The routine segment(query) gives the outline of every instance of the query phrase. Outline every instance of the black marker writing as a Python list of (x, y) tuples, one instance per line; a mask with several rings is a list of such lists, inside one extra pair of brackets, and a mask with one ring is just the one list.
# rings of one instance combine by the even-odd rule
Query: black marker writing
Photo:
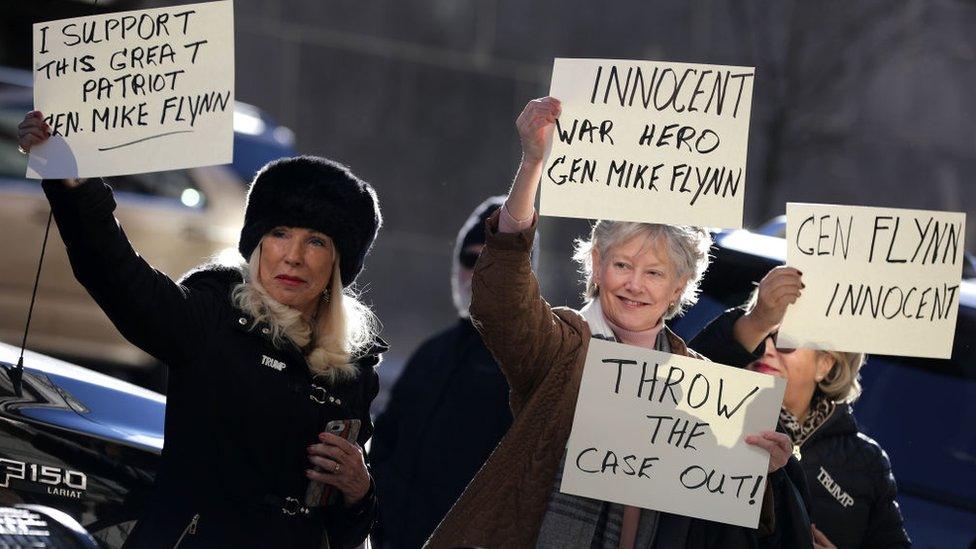
[[(875, 248), (882, 249), (887, 238), (887, 251), (884, 256), (884, 263), (954, 264), (958, 257), (960, 241), (960, 236), (963, 232), (962, 224), (938, 220), (932, 217), (927, 218), (924, 224), (917, 218), (912, 219), (916, 230), (912, 234), (909, 229), (902, 233), (902, 217), (888, 216), (876, 216), (873, 225), (868, 261), (873, 262), (875, 258)], [(906, 251), (903, 256), (895, 251), (896, 247), (905, 252), (906, 246), (896, 246), (896, 244), (905, 240), (912, 241), (914, 239), (914, 253), (909, 257)]]
[[(648, 74), (640, 67), (629, 66), (625, 68), (612, 65), (605, 72), (600, 65), (594, 80), (590, 102), (632, 107), (636, 101), (638, 106), (659, 111), (669, 110), (678, 113), (699, 111), (720, 116), (726, 111), (733, 94), (735, 99), (731, 114), (734, 119), (738, 114), (746, 82), (753, 78), (753, 73), (733, 73), (729, 70), (714, 71), (710, 70), (699, 71), (695, 68), (680, 69), (680, 74), (672, 67), (656, 67)], [(706, 105), (695, 107), (698, 96), (704, 96), (709, 88)], [(729, 83), (733, 83), (732, 95), (729, 92)], [(690, 82), (696, 82), (692, 88)]]
[(112, 53), (109, 59), (109, 67), (114, 70), (135, 69), (162, 65), (176, 62), (176, 52), (170, 44), (166, 43), (147, 47), (141, 46), (134, 46), (130, 48), (123, 48)]
[(723, 400), (724, 388), (724, 379), (720, 378), (719, 381), (719, 387), (717, 403), (717, 410), (718, 414), (723, 415), (727, 418), (731, 418), (743, 405), (746, 401), (759, 391), (759, 387), (754, 387), (748, 394), (744, 396), (734, 408), (730, 410)]
[(583, 183), (596, 181), (595, 177), (597, 166), (597, 162), (593, 160), (578, 158), (573, 158), (568, 167), (563, 165), (567, 162), (567, 157), (563, 155), (553, 159), (546, 173), (548, 179), (557, 185), (561, 185), (567, 182), (579, 183)]
[(617, 453), (612, 450), (604, 451), (602, 461), (594, 461), (599, 459), (599, 450), (594, 447), (583, 449), (577, 456), (575, 462), (577, 469), (583, 472), (593, 474), (599, 473), (617, 475), (618, 471), (627, 476), (636, 476), (640, 478), (651, 478), (646, 472), (660, 459), (657, 457), (644, 457), (640, 459), (640, 467), (635, 467), (638, 456), (631, 454), (618, 458)]
[(42, 54), (50, 52), (46, 47), (47, 32), (49, 28), (48, 26), (40, 27), (41, 45), (39, 53)]
[(959, 286), (944, 283), (936, 286), (903, 288), (896, 285), (871, 285), (860, 283), (835, 284), (824, 317), (836, 316), (865, 317), (890, 320), (897, 318), (939, 320), (947, 319), (954, 310)]
[[(573, 119), (572, 125), (568, 129), (564, 129), (558, 117), (556, 120), (556, 130), (559, 140), (564, 143), (571, 145), (574, 140), (579, 141), (587, 141), (591, 143), (597, 142), (615, 144), (610, 133), (613, 127), (612, 120), (602, 120), (598, 126), (587, 119)], [(594, 136), (596, 133), (596, 141)]]
[(634, 360), (617, 358), (602, 359), (603, 364), (616, 365), (616, 375), (611, 389), (613, 394), (633, 397), (644, 400), (662, 403), (666, 400), (675, 405), (679, 405), (685, 399), (694, 410), (705, 406), (707, 402), (714, 402), (717, 415), (732, 418), (760, 389), (756, 385), (740, 397), (733, 407), (734, 397), (729, 396), (722, 377), (718, 377), (718, 391), (711, 392), (712, 383), (706, 378), (706, 374), (695, 374), (689, 383), (688, 390), (684, 396), (677, 389), (686, 378), (686, 372), (678, 366), (667, 366), (667, 372), (662, 376), (660, 364), (644, 362), (640, 363), (639, 376), (636, 375), (638, 362)]
[(628, 188), (654, 190), (659, 190), (655, 184), (660, 177), (657, 172), (664, 164), (658, 164), (654, 166), (629, 162), (625, 160), (618, 161), (613, 159), (609, 165), (606, 178), (606, 185), (610, 186), (615, 183), (618, 188)]
[[(796, 248), (805, 255), (836, 255), (839, 243), (842, 257), (846, 259), (850, 250), (851, 234), (853, 226), (853, 215), (847, 218), (846, 230), (840, 217), (834, 218), (828, 215), (815, 216), (811, 215), (803, 220), (798, 227), (795, 243)], [(830, 249), (823, 241), (829, 241)], [(834, 223), (831, 230), (831, 219)]]
[(144, 96), (163, 91), (172, 91), (176, 89), (178, 76), (186, 72), (182, 69), (160, 73), (125, 73), (115, 78), (99, 77), (86, 80), (82, 86), (82, 101), (87, 102), (94, 100), (125, 99), (131, 96)]
[(36, 69), (38, 73), (42, 73), (45, 79), (63, 76), (70, 73), (87, 72), (92, 72), (96, 70), (94, 64), (94, 56), (90, 55), (85, 55), (80, 57), (75, 57), (70, 59), (62, 58), (49, 61)]
[(95, 108), (92, 110), (91, 129), (93, 132), (137, 126), (149, 126), (148, 117), (149, 115), (145, 101), (134, 105), (118, 105)]
[(80, 122), (81, 118), (78, 112), (73, 111), (69, 112), (50, 114), (43, 119), (52, 128), (52, 135), (59, 135), (64, 137), (68, 137), (74, 133), (82, 131), (81, 123)]
[(195, 63), (196, 59), (200, 46), (208, 43), (208, 40), (202, 40), (186, 44), (183, 46), (188, 49), (192, 48), (191, 64)]
[(698, 450), (698, 448), (692, 445), (693, 438), (706, 434), (709, 424), (706, 422), (693, 422), (689, 419), (675, 418), (674, 416), (660, 415), (647, 415), (646, 417), (654, 422), (654, 428), (650, 441), (652, 445), (658, 442), (658, 435), (663, 424), (670, 425), (668, 434), (666, 444), (685, 449)]
[(217, 111), (224, 112), (228, 107), (230, 96), (230, 91), (219, 93), (214, 91), (190, 96), (169, 97), (164, 100), (159, 124), (165, 124), (168, 120), (178, 122), (189, 121), (192, 128), (199, 115)]
[(125, 147), (139, 143), (167, 136), (186, 133), (192, 133), (194, 130), (184, 130), (180, 131), (173, 131), (151, 136), (146, 137), (132, 141), (113, 146), (100, 148), (97, 150), (102, 151), (107, 151)]
[[(668, 124), (662, 127), (656, 142), (654, 142), (654, 136), (657, 129), (657, 124), (646, 124), (639, 140), (639, 145), (652, 145), (656, 147), (665, 147), (671, 145), (670, 139), (674, 137), (674, 148), (681, 151), (682, 145), (689, 151), (701, 154), (707, 154), (715, 150), (721, 143), (717, 133), (710, 129), (705, 129), (700, 132), (691, 126), (675, 124)], [(677, 127), (677, 133), (673, 132)]]
[(753, 506), (757, 501), (756, 497), (764, 475), (755, 476), (751, 475), (727, 475), (714, 470), (709, 470), (697, 465), (688, 466), (680, 475), (679, 479), (683, 486), (690, 490), (705, 488), (709, 493), (726, 495), (725, 484), (727, 478), (732, 481), (738, 481), (738, 485), (735, 490), (735, 497), (740, 499), (743, 486), (747, 480), (753, 479), (748, 503)]
[[(737, 194), (743, 173), (742, 167), (735, 169), (723, 167), (718, 168), (712, 167), (706, 167), (703, 172), (701, 167), (696, 166), (693, 170), (686, 164), (679, 164), (672, 167), (672, 176), (670, 186), (670, 191), (675, 191), (676, 185), (681, 184), (677, 188), (678, 192), (694, 193), (689, 204), (694, 205), (701, 196), (715, 195), (725, 198), (729, 193), (733, 198)], [(688, 183), (693, 172), (697, 181), (697, 187), (689, 187)]]

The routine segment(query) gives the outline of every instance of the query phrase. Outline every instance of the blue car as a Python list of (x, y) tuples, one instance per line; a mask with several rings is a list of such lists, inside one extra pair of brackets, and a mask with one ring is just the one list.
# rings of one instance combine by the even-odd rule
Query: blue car
[[(862, 371), (864, 393), (854, 405), (855, 415), (864, 432), (876, 440), (888, 452), (899, 489), (898, 500), (905, 519), (905, 527), (917, 547), (972, 547), (976, 542), (976, 271), (972, 257), (967, 254), (960, 291), (960, 305), (952, 354), (949, 360), (871, 355)], [(703, 281), (700, 302), (671, 325), (682, 338), (690, 339), (711, 320), (728, 308), (741, 305), (759, 280), (773, 267), (783, 264), (786, 256), (785, 217), (780, 217), (754, 231), (737, 230), (717, 233), (715, 237), (714, 259)]]
[(50, 507), (67, 513), (93, 535), (102, 547), (120, 547), (141, 511), (152, 485), (163, 444), (163, 431), (166, 399), (160, 394), (72, 364), (28, 351), (24, 358), (24, 372), (18, 385), (14, 366), (19, 356), (19, 348), (0, 343), (0, 506), (29, 504)]

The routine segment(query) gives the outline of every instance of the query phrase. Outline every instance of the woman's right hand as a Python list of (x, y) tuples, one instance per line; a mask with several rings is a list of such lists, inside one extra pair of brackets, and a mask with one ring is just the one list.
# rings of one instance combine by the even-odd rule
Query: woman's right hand
[(516, 125), (522, 145), (523, 162), (527, 161), (541, 163), (552, 139), (554, 125), (561, 112), (561, 102), (552, 97), (530, 100), (516, 120)]
[(560, 101), (552, 97), (530, 100), (517, 119), (516, 124), (522, 147), (522, 158), (505, 205), (509, 215), (518, 220), (526, 220), (533, 216), (535, 199), (542, 173), (542, 162), (553, 136), (554, 125), (561, 112)]
[(36, 110), (26, 113), (24, 120), (18, 125), (18, 143), (22, 151), (29, 152), (32, 146), (42, 143), (48, 139), (51, 135), (51, 129), (49, 125), (44, 122), (42, 113)]

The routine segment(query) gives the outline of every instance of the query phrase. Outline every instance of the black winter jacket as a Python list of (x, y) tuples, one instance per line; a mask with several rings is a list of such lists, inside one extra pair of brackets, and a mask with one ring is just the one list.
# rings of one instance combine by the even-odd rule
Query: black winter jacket
[[(833, 413), (802, 443), (800, 463), (806, 477), (811, 499), (811, 521), (839, 548), (884, 548), (909, 547), (910, 543), (895, 496), (897, 491), (889, 460), (883, 449), (872, 439), (860, 432), (849, 404), (837, 405)], [(733, 308), (713, 321), (689, 344), (716, 362), (743, 368), (762, 355), (747, 352), (733, 337), (733, 324), (744, 312)]]
[(411, 357), (393, 389), (390, 402), (378, 418), (370, 455), (378, 494), (382, 504), (373, 539), (379, 549), (415, 549), (421, 547), (488, 457), (511, 424), (512, 417), (508, 402), (509, 389), (507, 381), (469, 319), (459, 319), (453, 326), (425, 341)]
[(177, 283), (152, 268), (133, 250), (113, 214), (116, 205), (110, 188), (97, 178), (72, 189), (55, 180), (43, 183), (75, 274), (119, 330), (131, 342), (170, 366), (164, 447), (154, 487), (136, 527), (127, 541), (126, 547), (298, 547), (319, 547), (326, 532), (332, 548), (354, 547), (364, 539), (374, 520), (377, 503), (372, 489), (362, 501), (348, 508), (341, 504), (305, 516), (285, 514), (281, 509), (292, 498), (302, 501), (308, 482), (304, 472), (310, 466), (305, 447), (314, 443), (329, 419), (359, 418), (363, 423), (358, 442), (363, 445), (373, 432), (368, 409), (379, 388), (374, 366), (385, 347), (380, 340), (356, 362), (360, 373), (355, 380), (334, 386), (313, 381), (302, 353), (295, 345), (277, 349), (266, 336), (266, 328), (232, 305), (230, 291), (242, 278), (235, 268), (203, 267)]

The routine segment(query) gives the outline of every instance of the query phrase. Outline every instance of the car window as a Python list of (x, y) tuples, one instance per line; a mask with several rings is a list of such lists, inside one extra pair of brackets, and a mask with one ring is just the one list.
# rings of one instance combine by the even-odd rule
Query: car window
[(951, 359), (938, 359), (896, 356), (885, 356), (883, 361), (922, 370), (929, 373), (971, 380), (976, 380), (976, 310), (966, 307), (960, 307), (953, 344)]
[(186, 170), (168, 171), (109, 177), (105, 178), (109, 184), (123, 199), (127, 195), (147, 198), (160, 199), (178, 206), (199, 209), (205, 207), (206, 198), (204, 194), (194, 182)]

